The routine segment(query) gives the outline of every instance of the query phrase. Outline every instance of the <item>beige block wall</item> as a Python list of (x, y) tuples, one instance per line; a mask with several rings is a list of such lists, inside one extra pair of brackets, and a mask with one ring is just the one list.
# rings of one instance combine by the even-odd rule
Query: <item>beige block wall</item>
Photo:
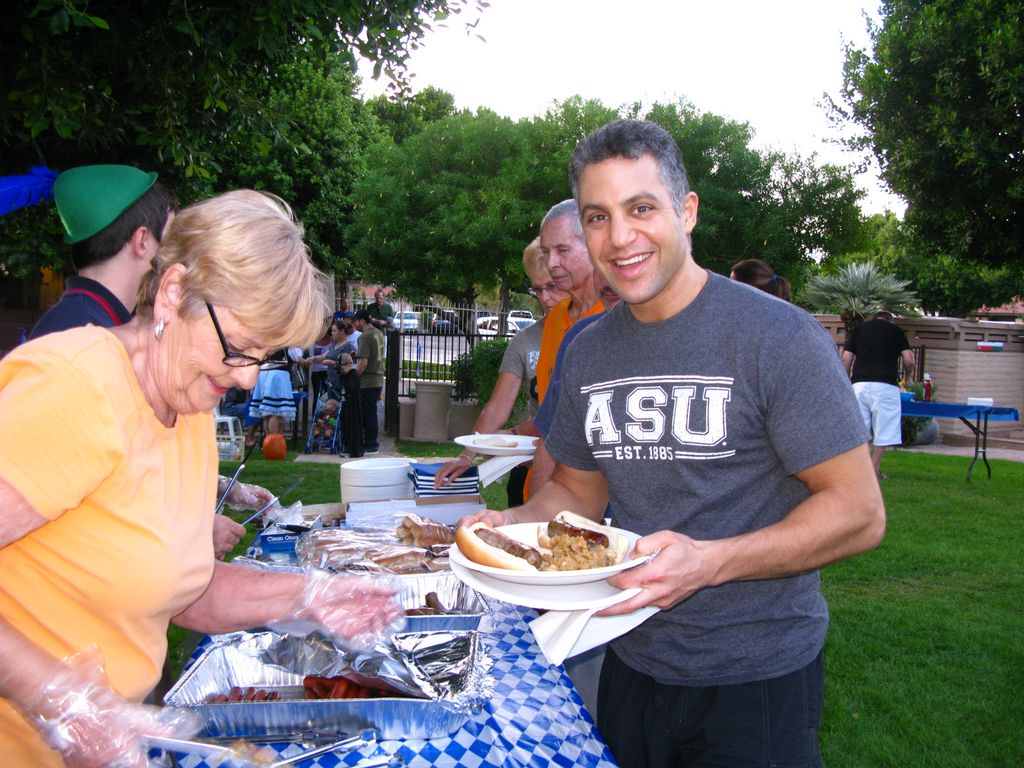
[[(948, 402), (966, 402), (968, 397), (993, 397), (995, 404), (1013, 407), (1024, 414), (1024, 324), (1018, 323), (977, 321), (943, 318), (918, 318), (898, 321), (898, 325), (905, 331), (912, 347), (924, 347), (925, 357), (924, 371), (932, 375), (935, 387), (935, 399)], [(845, 335), (838, 317), (833, 315), (817, 315), (819, 320), (837, 344), (842, 344)], [(1024, 422), (991, 422), (988, 433), (993, 436), (1024, 429)], [(942, 433), (972, 436), (969, 429), (958, 420), (942, 419), (940, 425)], [(1003, 351), (985, 352), (976, 350), (978, 342), (1003, 342)]]
[[(997, 405), (1011, 406), (1024, 413), (1024, 355), (1001, 352), (962, 351), (926, 348), (925, 370), (932, 375), (936, 389), (934, 399), (947, 402), (966, 402), (969, 397), (991, 397)], [(1022, 422), (990, 422), (989, 434), (993, 436), (1014, 431), (1022, 428)], [(958, 420), (946, 420), (941, 421), (940, 428), (944, 433), (970, 435), (970, 430)]]

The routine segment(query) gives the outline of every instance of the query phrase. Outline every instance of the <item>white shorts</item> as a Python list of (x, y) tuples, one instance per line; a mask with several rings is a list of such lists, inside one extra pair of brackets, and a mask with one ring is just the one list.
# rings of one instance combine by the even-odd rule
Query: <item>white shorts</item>
[(879, 382), (859, 382), (852, 385), (866, 425), (872, 433), (872, 443), (876, 446), (890, 446), (902, 444), (901, 421), (901, 401), (899, 387)]

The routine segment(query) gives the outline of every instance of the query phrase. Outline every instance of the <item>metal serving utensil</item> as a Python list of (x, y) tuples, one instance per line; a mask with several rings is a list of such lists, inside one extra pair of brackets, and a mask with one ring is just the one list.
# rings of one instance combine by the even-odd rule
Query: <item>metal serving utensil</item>
[(240, 473), (245, 466), (243, 461), (238, 467), (230, 479), (215, 509), (215, 515), (220, 513), (226, 501), (228, 495), (234, 486)]
[(342, 751), (350, 751), (368, 746), (376, 742), (379, 736), (378, 732), (372, 729), (367, 729), (351, 736), (347, 736), (332, 743), (305, 751), (297, 755), (272, 763), (269, 768), (281, 768), (288, 766), (324, 755)]

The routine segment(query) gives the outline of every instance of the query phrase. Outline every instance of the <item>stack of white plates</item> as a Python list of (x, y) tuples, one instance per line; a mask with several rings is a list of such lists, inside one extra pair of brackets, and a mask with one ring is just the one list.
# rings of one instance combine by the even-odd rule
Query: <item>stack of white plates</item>
[(342, 502), (348, 502), (374, 500), (409, 499), (414, 497), (413, 484), (409, 477), (410, 469), (408, 460), (389, 458), (367, 458), (347, 462), (340, 467), (340, 485)]

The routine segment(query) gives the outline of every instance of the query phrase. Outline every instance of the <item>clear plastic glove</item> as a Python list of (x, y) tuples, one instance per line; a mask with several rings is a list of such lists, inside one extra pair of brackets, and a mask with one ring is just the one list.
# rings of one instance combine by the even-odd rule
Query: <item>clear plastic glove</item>
[(262, 508), (274, 498), (274, 494), (267, 489), (254, 484), (236, 482), (229, 492), (224, 504), (229, 508), (236, 511), (247, 510), (257, 510)]
[(268, 625), (271, 629), (292, 634), (303, 634), (316, 629), (329, 634), (339, 647), (355, 650), (370, 650), (377, 642), (387, 641), (391, 634), (402, 629), (405, 623), (404, 610), (394, 598), (400, 587), (386, 580), (331, 574), (318, 570), (309, 570), (306, 575), (306, 585), (287, 613)]
[(94, 646), (65, 660), (62, 672), (43, 688), (38, 698), (26, 711), (27, 718), (38, 728), (46, 744), (60, 753), (66, 765), (75, 768), (143, 768), (149, 766), (144, 736), (188, 738), (200, 732), (201, 724), (196, 715), (189, 711), (138, 704), (127, 701), (110, 689), (103, 671), (101, 653)]

